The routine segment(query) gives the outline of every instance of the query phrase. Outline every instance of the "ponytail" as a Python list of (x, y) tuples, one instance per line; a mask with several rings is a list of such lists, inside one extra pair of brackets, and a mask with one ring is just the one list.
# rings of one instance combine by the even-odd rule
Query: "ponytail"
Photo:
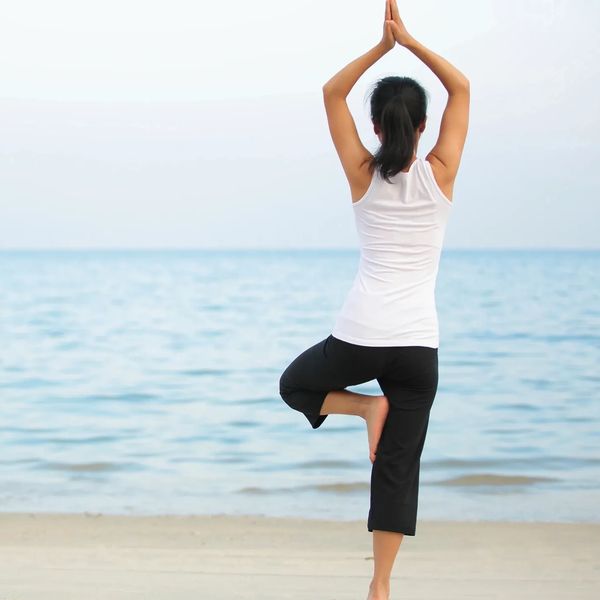
[(412, 124), (411, 118), (405, 103), (401, 95), (395, 95), (387, 102), (382, 112), (380, 125), (382, 134), (382, 143), (375, 156), (375, 162), (379, 167), (381, 175), (387, 180), (408, 165), (414, 153), (415, 139), (415, 130)]
[(369, 159), (371, 172), (375, 167), (389, 184), (389, 179), (408, 166), (415, 151), (416, 131), (420, 124), (426, 119), (427, 103), (427, 94), (423, 87), (413, 79), (408, 77), (390, 76), (377, 81), (371, 97), (371, 118), (374, 125), (379, 127), (381, 132), (381, 145), (374, 155)]

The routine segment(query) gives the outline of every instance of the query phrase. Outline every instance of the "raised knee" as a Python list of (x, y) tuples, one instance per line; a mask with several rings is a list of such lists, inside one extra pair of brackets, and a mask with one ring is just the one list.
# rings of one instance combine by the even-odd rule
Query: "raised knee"
[(293, 390), (290, 381), (285, 371), (279, 378), (279, 393), (281, 397), (285, 400)]
[(299, 409), (298, 404), (298, 394), (297, 396), (298, 388), (292, 382), (285, 372), (281, 376), (279, 380), (279, 393), (281, 397), (285, 402), (288, 406), (294, 409)]

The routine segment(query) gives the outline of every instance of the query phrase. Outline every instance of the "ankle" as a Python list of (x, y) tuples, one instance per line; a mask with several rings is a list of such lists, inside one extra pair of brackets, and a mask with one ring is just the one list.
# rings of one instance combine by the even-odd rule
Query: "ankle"
[(378, 407), (380, 399), (386, 397), (382, 395), (374, 395), (363, 401), (362, 406), (362, 413), (361, 415), (366, 421), (371, 414), (376, 414), (379, 409)]
[(373, 577), (369, 585), (369, 589), (372, 591), (389, 593), (390, 587), (390, 583), (389, 579), (385, 580), (377, 579)]
[(361, 399), (357, 407), (357, 415), (366, 421), (368, 419), (371, 409), (371, 402), (367, 399)]

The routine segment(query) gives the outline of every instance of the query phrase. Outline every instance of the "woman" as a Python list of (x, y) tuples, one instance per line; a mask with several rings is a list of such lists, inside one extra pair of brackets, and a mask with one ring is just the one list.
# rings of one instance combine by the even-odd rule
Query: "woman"
[[(279, 382), (281, 397), (290, 407), (303, 413), (315, 430), (331, 414), (358, 415), (366, 421), (369, 455), (372, 464), (370, 508), (367, 526), (373, 533), (374, 571), (367, 600), (388, 600), (392, 567), (404, 535), (415, 535), (418, 497), (420, 459), (427, 430), (430, 411), (437, 390), (439, 333), (434, 291), (446, 223), (452, 206), (452, 191), (467, 134), (470, 91), (469, 80), (450, 63), (415, 40), (404, 27), (395, 0), (386, 0), (382, 41), (331, 78), (322, 88), (330, 132), (350, 187), (361, 252), (358, 271), (330, 335), (295, 358), (284, 371)], [(424, 160), (416, 156), (418, 143), (426, 123), (427, 99), (425, 89), (409, 77), (385, 77), (377, 82), (371, 96), (371, 120), (381, 144), (374, 156), (362, 145), (345, 99), (361, 74), (397, 44), (409, 49), (435, 73), (449, 94), (436, 143)], [(383, 395), (364, 395), (343, 388), (377, 379)]]

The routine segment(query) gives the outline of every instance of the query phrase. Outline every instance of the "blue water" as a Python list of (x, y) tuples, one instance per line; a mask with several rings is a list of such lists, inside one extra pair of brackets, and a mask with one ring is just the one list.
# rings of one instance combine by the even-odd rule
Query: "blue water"
[[(0, 505), (3, 511), (96, 512), (131, 514), (266, 514), (366, 520), (369, 501), (370, 464), (364, 423), (357, 416), (331, 415), (320, 429), (312, 430), (304, 416), (289, 408), (278, 395), (278, 375), (297, 354), (328, 335), (358, 265), (358, 251), (128, 251), (0, 252)], [(436, 293), (440, 325), (439, 384), (422, 459), (419, 518), (599, 521), (600, 497), (600, 251), (471, 251), (443, 250)], [(381, 393), (375, 381), (351, 388), (366, 393)]]

